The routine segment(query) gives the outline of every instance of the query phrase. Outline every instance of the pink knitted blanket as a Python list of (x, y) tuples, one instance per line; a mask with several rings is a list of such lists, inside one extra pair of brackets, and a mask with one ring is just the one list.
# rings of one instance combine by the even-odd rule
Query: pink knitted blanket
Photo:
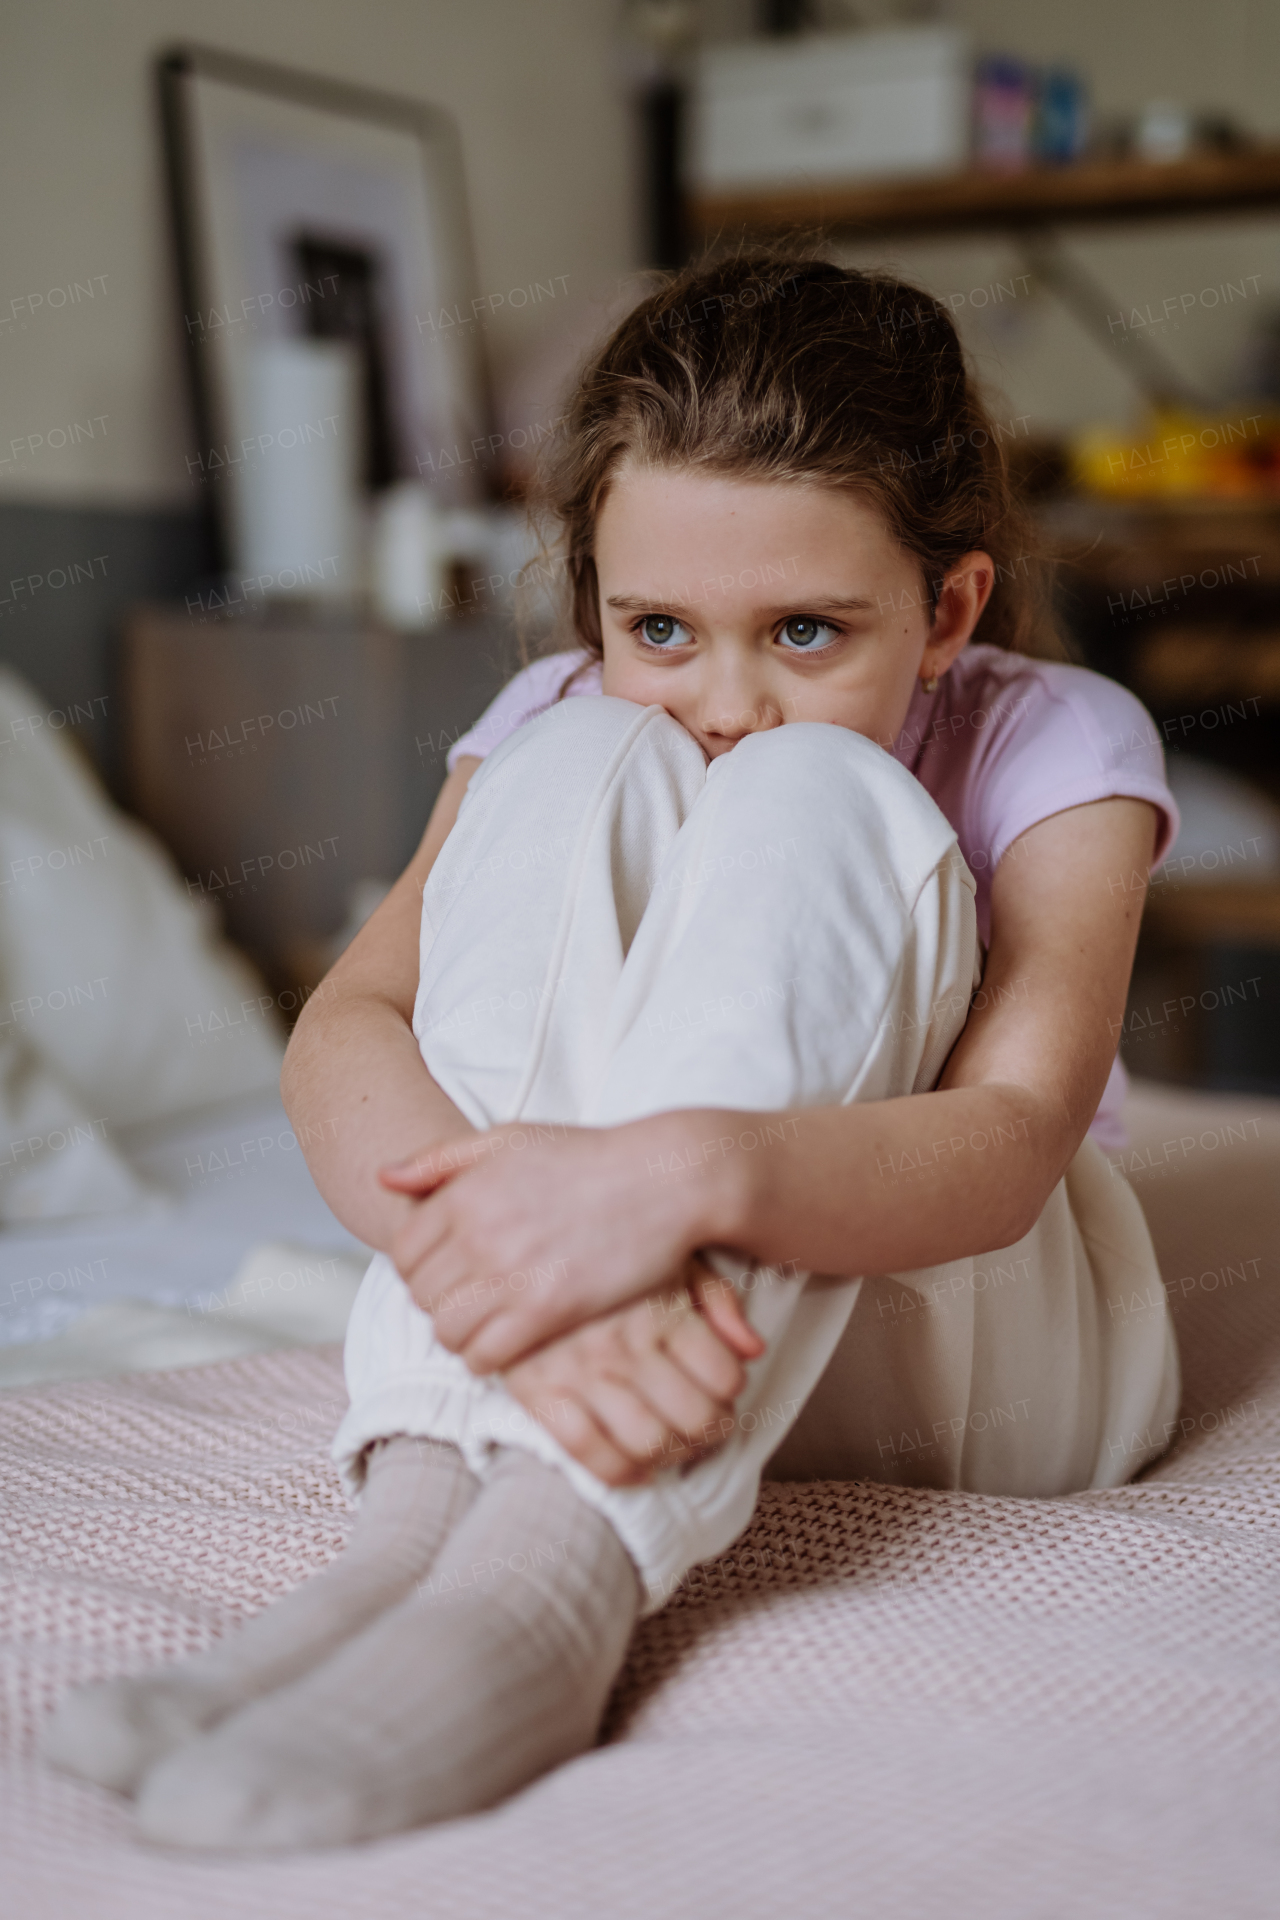
[(1165, 1272), (1172, 1285), (1187, 1379), (1181, 1431), (1171, 1453), (1136, 1486), (1041, 1503), (838, 1484), (767, 1487), (751, 1532), (638, 1632), (601, 1747), (491, 1814), (361, 1848), (265, 1861), (182, 1857), (138, 1845), (126, 1803), (47, 1772), (31, 1758), (37, 1722), (70, 1683), (191, 1653), (325, 1563), (341, 1547), (350, 1517), (325, 1449), (345, 1403), (336, 1351), (291, 1351), (210, 1367), (35, 1390), (0, 1398), (0, 1631), (4, 1642), (7, 1779), (0, 1853), (6, 1911), (27, 1920), (398, 1920), (445, 1914), (475, 1920), (640, 1920), (868, 1915), (921, 1920), (1275, 1915), (1280, 1872), (1276, 1817), (1280, 1779), (1280, 1295), (1273, 1249), (1245, 1244), (1259, 1224), (1240, 1211), (1211, 1263), (1191, 1268), (1177, 1206), (1195, 1201), (1185, 1169), (1171, 1195)]

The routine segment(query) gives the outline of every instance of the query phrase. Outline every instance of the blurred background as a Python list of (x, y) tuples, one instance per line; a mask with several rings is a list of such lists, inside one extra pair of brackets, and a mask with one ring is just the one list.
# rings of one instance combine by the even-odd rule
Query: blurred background
[[(0, 780), (10, 809), (58, 743), (158, 840), (184, 903), (229, 934), (258, 970), (263, 1023), (278, 1037), (416, 844), (455, 739), (519, 663), (518, 621), (536, 645), (555, 615), (519, 508), (531, 460), (552, 431), (576, 360), (662, 269), (746, 235), (826, 234), (851, 262), (893, 265), (955, 314), (1062, 565), (1059, 603), (1074, 656), (1134, 687), (1153, 715), (1186, 817), (1181, 840), (1153, 886), (1122, 1050), (1140, 1075), (1226, 1089), (1280, 1091), (1280, 10), (1268, 0), (1077, 0), (630, 0), (361, 0), (227, 0), (214, 14), (185, 0), (49, 0), (9, 16), (0, 131), (6, 179), (0, 331), (7, 422), (0, 434)], [(54, 1057), (52, 992), (87, 1016), (97, 936), (67, 920), (6, 982), (6, 1037)], [(10, 911), (39, 917), (54, 875), (87, 870), (97, 797), (31, 818), (0, 861)], [(199, 1045), (216, 1010), (192, 990)]]

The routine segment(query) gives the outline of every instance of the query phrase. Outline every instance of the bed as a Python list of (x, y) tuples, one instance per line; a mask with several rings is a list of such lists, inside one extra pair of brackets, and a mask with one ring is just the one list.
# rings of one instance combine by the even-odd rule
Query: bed
[[(66, 1686), (194, 1653), (339, 1552), (352, 1518), (326, 1450), (345, 1403), (336, 1345), (282, 1345), (233, 1359), (26, 1387), (0, 1394), (0, 1604), (6, 1673), (3, 1875), (14, 1913), (120, 1920), (230, 1920), (234, 1914), (396, 1920), (420, 1915), (614, 1917), (816, 1915), (1186, 1917), (1274, 1915), (1280, 1795), (1280, 1105), (1142, 1088), (1132, 1098), (1126, 1168), (1148, 1211), (1178, 1323), (1186, 1390), (1172, 1449), (1133, 1486), (1043, 1502), (828, 1483), (767, 1486), (751, 1530), (639, 1628), (598, 1749), (488, 1814), (347, 1851), (260, 1861), (169, 1854), (134, 1842), (127, 1802), (44, 1770), (32, 1757), (36, 1726)], [(148, 1256), (159, 1309), (179, 1304), (157, 1237)]]

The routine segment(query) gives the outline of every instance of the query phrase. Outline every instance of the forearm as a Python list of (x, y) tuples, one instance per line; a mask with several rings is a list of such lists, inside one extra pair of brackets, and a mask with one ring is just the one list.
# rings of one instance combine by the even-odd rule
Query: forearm
[(978, 1085), (871, 1103), (766, 1115), (727, 1112), (661, 1115), (646, 1154), (651, 1176), (662, 1185), (693, 1185), (698, 1192), (697, 1217), (706, 1244), (720, 1244), (772, 1265), (835, 1274), (905, 1271), (1009, 1246), (1030, 1229), (1077, 1145), (1068, 1119), (1016, 1085)]
[[(695, 1251), (724, 1249), (797, 1275), (812, 1272), (844, 1276), (909, 1271), (1011, 1245), (1032, 1227), (1073, 1147), (1070, 1126), (1032, 1093), (1013, 1084), (983, 1084), (877, 1103), (768, 1113), (721, 1110), (672, 1111), (610, 1128), (569, 1128), (548, 1142), (531, 1141), (525, 1127), (498, 1127), (486, 1140), (492, 1149), (430, 1193), (395, 1245), (395, 1261), (417, 1303), (435, 1316), (436, 1335), (478, 1374), (504, 1369), (553, 1339), (658, 1289)], [(437, 1175), (426, 1165), (413, 1176), (433, 1183)]]
[(428, 1073), (411, 1029), (395, 1007), (374, 997), (318, 994), (312, 998), (299, 1021), (286, 1056), (281, 1082), (283, 1101), (317, 1187), (336, 1217), (367, 1246), (387, 1251), (415, 1204), (410, 1195), (389, 1192), (378, 1183), (378, 1169), (411, 1153), (474, 1131)]

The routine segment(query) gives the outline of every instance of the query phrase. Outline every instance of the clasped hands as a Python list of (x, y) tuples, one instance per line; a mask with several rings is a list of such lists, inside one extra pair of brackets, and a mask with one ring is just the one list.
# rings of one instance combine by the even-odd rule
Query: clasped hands
[(733, 1405), (746, 1383), (745, 1365), (765, 1351), (732, 1289), (697, 1255), (698, 1197), (687, 1185), (654, 1186), (654, 1146), (662, 1118), (628, 1127), (597, 1129), (513, 1125), (461, 1135), (380, 1171), (380, 1182), (416, 1203), (388, 1251), (418, 1305), (432, 1314), (437, 1337), (477, 1374), (500, 1373), (509, 1392), (580, 1462), (609, 1485), (640, 1485), (664, 1468), (689, 1464), (715, 1450), (733, 1429)]

